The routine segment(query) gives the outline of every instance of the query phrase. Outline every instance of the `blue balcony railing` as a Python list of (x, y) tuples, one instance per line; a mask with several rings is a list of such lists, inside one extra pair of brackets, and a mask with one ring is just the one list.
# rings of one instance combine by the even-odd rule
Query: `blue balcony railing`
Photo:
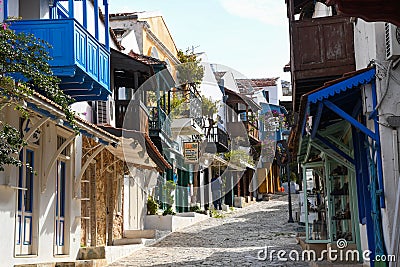
[(61, 78), (60, 88), (77, 101), (106, 100), (110, 93), (110, 54), (100, 42), (96, 40), (93, 36), (74, 19), (61, 19), (49, 20), (46, 19), (42, 20), (20, 20), (11, 22), (9, 26), (17, 32), (21, 32), (30, 33), (43, 40), (49, 43), (52, 47), (49, 52), (53, 59), (49, 62), (55, 75)]

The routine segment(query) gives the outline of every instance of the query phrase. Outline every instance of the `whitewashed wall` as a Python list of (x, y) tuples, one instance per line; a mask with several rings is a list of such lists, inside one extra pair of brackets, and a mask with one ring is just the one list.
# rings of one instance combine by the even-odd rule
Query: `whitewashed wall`
[(134, 31), (130, 31), (122, 40), (121, 44), (125, 49), (125, 50), (121, 52), (128, 53), (131, 51), (131, 50), (136, 53), (140, 54), (141, 52), (141, 51), (138, 45), (135, 32)]
[[(356, 68), (361, 69), (367, 67), (371, 60), (376, 60), (379, 64), (377, 67), (379, 79), (376, 80), (378, 100), (381, 99), (385, 91), (386, 79), (386, 73), (379, 65), (387, 67), (389, 63), (385, 60), (384, 23), (367, 23), (359, 18), (355, 24), (355, 46)], [(391, 243), (393, 235), (393, 229), (399, 226), (393, 223), (396, 199), (399, 197), (397, 191), (397, 186), (399, 178), (399, 171), (394, 169), (394, 164), (395, 155), (400, 152), (393, 149), (393, 142), (398, 142), (398, 140), (393, 140), (393, 133), (391, 128), (380, 125), (379, 127), (381, 144), (382, 158), (386, 208), (381, 210), (383, 219), (382, 222), (386, 248), (389, 254), (391, 253)], [(400, 85), (391, 79), (386, 96), (383, 101), (379, 110), (380, 118), (380, 122), (385, 123), (387, 116), (393, 114), (400, 115)], [(391, 71), (393, 76), (400, 79), (400, 71), (397, 69)], [(370, 121), (367, 126), (373, 130), (373, 125)], [(366, 248), (366, 243), (364, 243), (362, 248)]]
[[(36, 229), (32, 238), (33, 242), (37, 245), (37, 256), (14, 257), (15, 227), (16, 204), (18, 191), (10, 188), (0, 187), (0, 224), (2, 228), (0, 247), (0, 257), (2, 266), (12, 266), (15, 264), (22, 264), (60, 261), (55, 258), (53, 249), (55, 233), (55, 188), (56, 166), (52, 168), (45, 185), (45, 191), (41, 192), (41, 188), (44, 184), (43, 175), (51, 158), (57, 149), (57, 130), (54, 123), (50, 122), (42, 126), (41, 141), (40, 149), (35, 150), (35, 161), (34, 168), (38, 174), (34, 176), (34, 209), (37, 223), (32, 226)], [(79, 159), (75, 161), (72, 153), (69, 168), (70, 172), (67, 178), (66, 203), (66, 241), (65, 239), (68, 253), (62, 260), (75, 260), (80, 246), (80, 220), (75, 219), (80, 215), (80, 202), (72, 198), (73, 184), (72, 179), (74, 172), (79, 172), (81, 163)], [(13, 186), (17, 186), (17, 181), (18, 173), (17, 168), (12, 167), (8, 167), (5, 172), (0, 172), (0, 184), (8, 183)], [(2, 114), (5, 119), (15, 127), (19, 127), (19, 117), (17, 113), (11, 109), (7, 109)], [(75, 151), (80, 150), (79, 147)]]
[(147, 212), (147, 194), (144, 189), (143, 185), (145, 177), (143, 177), (140, 169), (134, 176), (126, 177), (128, 186), (127, 188), (124, 188), (125, 192), (124, 199), (124, 204), (126, 208), (124, 212), (127, 216), (126, 218), (124, 214), (124, 220), (127, 219), (127, 221), (124, 221), (124, 227), (126, 226), (125, 230), (140, 230), (144, 229), (144, 222), (145, 216)]

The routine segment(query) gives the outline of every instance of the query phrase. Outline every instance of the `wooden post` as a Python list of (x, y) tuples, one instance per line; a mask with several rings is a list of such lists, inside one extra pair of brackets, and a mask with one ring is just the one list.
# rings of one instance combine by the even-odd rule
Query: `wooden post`
[(83, 25), (86, 30), (87, 28), (87, 15), (88, 17), (87, 8), (87, 0), (82, 0), (83, 8)]
[(240, 197), (241, 195), (241, 181), (242, 183), (241, 179), (242, 181), (241, 177), (242, 179), (241, 175), (239, 178), (239, 172), (236, 173), (236, 178), (238, 179), (237, 186), (237, 196)]
[(96, 217), (97, 219), (96, 212), (97, 214), (96, 207), (97, 200), (96, 197), (96, 174), (95, 176), (96, 171), (96, 167), (92, 168), (94, 167), (91, 163), (88, 169), (90, 178), (90, 233), (91, 239), (90, 246), (95, 247), (96, 247), (97, 243), (97, 224)]
[(114, 214), (114, 210), (115, 204), (114, 206), (115, 200), (114, 202), (115, 197), (114, 188), (114, 181), (119, 178), (117, 176), (116, 167), (115, 156), (113, 156), (113, 174), (111, 179), (106, 178), (107, 184), (107, 192), (109, 192), (109, 197), (107, 197), (107, 245), (109, 246), (113, 245), (113, 228)]
[(252, 201), (253, 193), (252, 189), (253, 189), (251, 182), (252, 184), (252, 175), (250, 175), (250, 172), (253, 173), (252, 169), (251, 172), (249, 169), (248, 182), (248, 188), (250, 187), (251, 190), (249, 190), (249, 195)]
[(96, 40), (100, 41), (99, 40), (99, 7), (98, 0), (94, 0), (94, 11), (95, 27), (95, 36)]

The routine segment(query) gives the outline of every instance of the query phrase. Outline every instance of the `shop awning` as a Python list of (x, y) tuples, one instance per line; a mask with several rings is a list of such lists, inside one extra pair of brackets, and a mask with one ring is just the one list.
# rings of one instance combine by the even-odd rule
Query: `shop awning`
[[(330, 81), (323, 86), (307, 93), (301, 97), (299, 115), (299, 119), (294, 132), (290, 137), (289, 142), (289, 147), (293, 149), (299, 146), (300, 136), (305, 135), (306, 129), (310, 130), (311, 137), (314, 138), (318, 129), (324, 128), (336, 123), (345, 117), (351, 124), (355, 124), (357, 128), (361, 127), (366, 134), (371, 137), (376, 137), (373, 133), (354, 120), (350, 114), (352, 114), (361, 108), (360, 86), (366, 84), (371, 83), (375, 77), (376, 71), (374, 67), (367, 68), (345, 74), (342, 78)], [(333, 112), (331, 108), (335, 110)], [(340, 113), (339, 115), (336, 111)]]
[(375, 76), (375, 68), (368, 68), (361, 70), (357, 71), (347, 74), (342, 78), (332, 81), (328, 83), (324, 86), (318, 89), (307, 94), (309, 103), (316, 103), (319, 101), (330, 98), (364, 84), (370, 83)]
[[(334, 134), (340, 136), (340, 132), (345, 132), (346, 126), (352, 125), (359, 129), (371, 138), (376, 139), (376, 134), (366, 127), (357, 121), (354, 117), (361, 109), (361, 93), (360, 86), (370, 83), (375, 79), (375, 68), (371, 67), (346, 74), (341, 78), (327, 83), (322, 87), (312, 91), (302, 96), (300, 106), (300, 119), (297, 126), (294, 138), (298, 138), (298, 145), (297, 156), (299, 160), (303, 162), (309, 159), (312, 155), (312, 149), (327, 152), (349, 167), (353, 167), (354, 159), (345, 148), (337, 146), (334, 141)], [(322, 134), (325, 132), (331, 132), (328, 134)], [(329, 135), (331, 139), (327, 138)]]
[(120, 138), (120, 142), (121, 146), (115, 147), (108, 147), (107, 149), (111, 151), (114, 155), (118, 157), (122, 160), (128, 163), (135, 164), (139, 167), (146, 169), (158, 168), (163, 171), (166, 169), (171, 169), (171, 166), (161, 154), (148, 135), (144, 133), (132, 130), (124, 130), (120, 128), (116, 128), (109, 126), (102, 126), (103, 129)]

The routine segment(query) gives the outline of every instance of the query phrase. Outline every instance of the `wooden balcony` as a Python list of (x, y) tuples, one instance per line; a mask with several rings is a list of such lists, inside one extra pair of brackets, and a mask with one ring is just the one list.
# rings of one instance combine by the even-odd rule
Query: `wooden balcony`
[(246, 129), (251, 143), (255, 143), (259, 142), (259, 131), (257, 126), (252, 123), (248, 121), (243, 121), (244, 125)]
[(49, 52), (53, 59), (49, 62), (55, 75), (61, 78), (60, 88), (66, 93), (78, 101), (106, 100), (110, 93), (110, 54), (101, 43), (97, 40), (83, 27), (74, 19), (56, 19), (52, 20), (46, 19), (41, 20), (19, 20), (10, 22), (10, 28), (18, 32), (23, 32), (32, 34), (38, 38), (47, 42), (51, 45)]
[(211, 153), (218, 153), (227, 152), (228, 150), (228, 135), (226, 131), (222, 129), (217, 126), (213, 126), (211, 127), (204, 127), (204, 133), (206, 137), (207, 144), (206, 148), (206, 152)]
[(148, 133), (149, 129), (149, 112), (145, 105), (140, 101), (132, 102), (130, 105), (131, 100), (116, 100), (115, 105), (116, 127), (121, 128), (132, 130), (136, 130), (141, 132)]
[(355, 69), (354, 46), (354, 32), (353, 25), (349, 17), (335, 16), (327, 17), (292, 21), (291, 26), (292, 37), (291, 40), (292, 53), (291, 57), (292, 67), (292, 72), (294, 76), (294, 80), (314, 79), (319, 77), (340, 76)]
[(171, 122), (169, 118), (165, 112), (161, 107), (149, 107), (149, 130), (150, 136), (154, 136), (156, 135), (158, 136), (160, 132), (164, 134), (168, 137), (172, 137), (171, 126)]
[[(253, 145), (258, 143), (259, 141), (259, 131), (257, 126), (252, 123), (248, 121), (239, 121), (235, 122), (228, 122), (227, 125), (231, 140), (236, 140), (239, 136), (240, 144), (240, 145), (245, 146)], [(247, 133), (247, 138), (242, 138), (246, 135)]]

